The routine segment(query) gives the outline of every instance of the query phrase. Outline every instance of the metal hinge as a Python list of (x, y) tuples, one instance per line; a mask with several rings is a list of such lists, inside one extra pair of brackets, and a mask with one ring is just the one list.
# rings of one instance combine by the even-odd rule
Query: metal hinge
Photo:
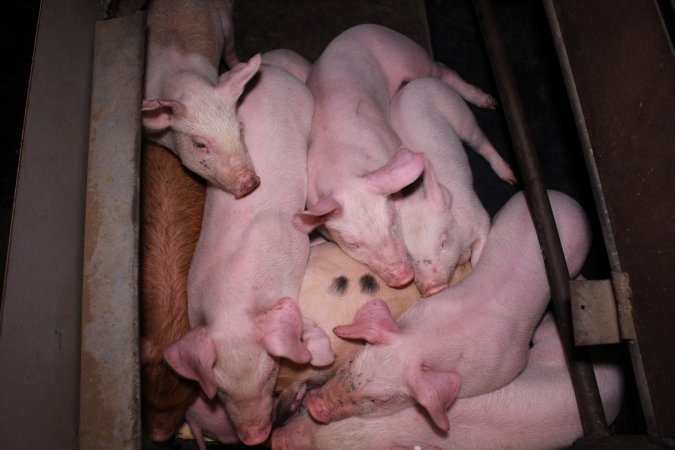
[(573, 324), (575, 344), (581, 346), (618, 343), (622, 341), (635, 339), (635, 332), (632, 314), (631, 293), (628, 274), (624, 272), (611, 272), (611, 280), (570, 280), (570, 292)]

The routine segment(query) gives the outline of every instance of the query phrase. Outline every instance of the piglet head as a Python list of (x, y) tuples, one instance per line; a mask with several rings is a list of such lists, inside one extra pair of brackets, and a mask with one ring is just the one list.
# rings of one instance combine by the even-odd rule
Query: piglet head
[(198, 382), (206, 398), (210, 401), (217, 401), (223, 405), (234, 425), (240, 440), (252, 446), (264, 441), (271, 430), (272, 390), (278, 368), (274, 361), (253, 338), (245, 339), (241, 335), (228, 339), (223, 339), (206, 327), (201, 327), (192, 330), (179, 340), (168, 347), (164, 353), (165, 360), (179, 375)]
[[(305, 402), (310, 415), (319, 422), (326, 423), (344, 418), (349, 416), (366, 414), (384, 406), (387, 400), (387, 393), (380, 395), (372, 390), (374, 370), (366, 360), (366, 350), (371, 346), (367, 346), (347, 363), (339, 368), (335, 375), (321, 388), (309, 392)], [(350, 325), (344, 325), (334, 328), (334, 333), (341, 338), (364, 340), (372, 346), (386, 346), (395, 341), (399, 333), (399, 329), (386, 304), (381, 299), (374, 299), (361, 307), (358, 311)]]
[(403, 148), (386, 164), (374, 171), (365, 174), (344, 185), (339, 192), (330, 193), (323, 196), (305, 211), (295, 215), (294, 224), (298, 229), (308, 232), (319, 226), (324, 227), (330, 237), (344, 252), (357, 261), (367, 265), (384, 280), (387, 285), (396, 287), (405, 285), (411, 281), (414, 275), (399, 227), (398, 217), (392, 200), (392, 196), (417, 179), (423, 171), (425, 156)]
[(463, 242), (463, 236), (457, 235), (458, 221), (452, 208), (452, 196), (447, 187), (437, 181), (431, 162), (427, 160), (423, 176), (423, 190), (397, 202), (403, 236), (414, 270), (415, 283), (424, 297), (432, 295), (448, 287), (451, 276), (461, 259), (466, 260), (470, 254), (470, 243)]
[(217, 397), (224, 406), (240, 440), (248, 445), (255, 445), (264, 441), (270, 433), (273, 407), (273, 391), (278, 371), (278, 358), (285, 358), (299, 364), (310, 363), (315, 357), (323, 363), (330, 348), (327, 339), (323, 341), (314, 328), (304, 324), (296, 303), (291, 298), (281, 298), (270, 309), (259, 312), (236, 324), (229, 324), (226, 332), (219, 332), (219, 327), (201, 327), (192, 330), (165, 350), (164, 357), (168, 364), (181, 376), (198, 382), (209, 401)]
[[(258, 356), (258, 361), (253, 364), (243, 362), (233, 367), (228, 367), (228, 372), (233, 373), (239, 382), (229, 390), (225, 390), (224, 403), (242, 441), (248, 445), (261, 444), (268, 436), (271, 429), (271, 419), (273, 408), (273, 390), (278, 370), (278, 359), (283, 358), (298, 364), (306, 364), (318, 359), (323, 364), (326, 352), (330, 353), (332, 363), (332, 354), (328, 340), (322, 340), (313, 323), (305, 324), (296, 302), (287, 297), (279, 300), (269, 309), (256, 314), (253, 318), (252, 336), (255, 341), (245, 353)], [(224, 380), (223, 384), (230, 383)]]
[(355, 415), (388, 415), (415, 402), (425, 408), (436, 425), (446, 431), (449, 427), (446, 411), (458, 395), (459, 387), (459, 375), (453, 372), (434, 370), (417, 362), (415, 356), (404, 352), (406, 336), (402, 335), (386, 304), (381, 299), (374, 299), (362, 307), (357, 313), (352, 324), (334, 328), (335, 334), (346, 339), (360, 339), (369, 343), (360, 352), (339, 370), (322, 388), (310, 392), (305, 401), (310, 415), (319, 422), (326, 423)]
[(229, 339), (223, 339), (206, 327), (200, 327), (192, 330), (165, 350), (164, 357), (167, 362), (179, 375), (198, 382), (206, 398), (210, 401), (217, 401), (223, 404), (236, 429), (239, 439), (251, 446), (266, 440), (271, 428), (272, 392), (274, 381), (278, 368), (274, 360), (251, 338), (246, 340), (242, 335)]
[(232, 194), (237, 198), (243, 197), (257, 187), (260, 181), (253, 168), (251, 160), (241, 135), (240, 125), (236, 112), (237, 102), (244, 91), (245, 86), (258, 71), (261, 59), (258, 54), (245, 63), (241, 63), (222, 75), (216, 86), (211, 86), (203, 79), (198, 77), (183, 79), (181, 85), (174, 89), (181, 93), (176, 99), (149, 99), (143, 101), (142, 112), (144, 131), (149, 135), (166, 135), (162, 142), (169, 146), (176, 153), (187, 168), (203, 177), (209, 182)]

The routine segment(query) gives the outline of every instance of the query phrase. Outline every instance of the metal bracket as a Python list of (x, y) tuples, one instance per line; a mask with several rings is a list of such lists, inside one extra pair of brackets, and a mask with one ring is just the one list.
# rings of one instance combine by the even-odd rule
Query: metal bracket
[(582, 346), (619, 343), (623, 340), (630, 340), (635, 339), (635, 332), (632, 317), (632, 308), (630, 302), (630, 290), (628, 273), (620, 272), (613, 272), (611, 280), (570, 280), (570, 291), (575, 345)]

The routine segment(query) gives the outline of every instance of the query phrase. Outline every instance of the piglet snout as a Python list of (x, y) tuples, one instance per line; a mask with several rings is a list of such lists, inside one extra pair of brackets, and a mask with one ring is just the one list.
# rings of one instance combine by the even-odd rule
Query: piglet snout
[(271, 431), (271, 425), (267, 424), (269, 425), (263, 426), (253, 426), (243, 427), (238, 430), (238, 435), (240, 440), (246, 445), (251, 446), (260, 444), (266, 440), (269, 435)]
[(237, 199), (241, 198), (245, 196), (254, 190), (259, 186), (260, 182), (260, 178), (252, 171), (248, 171), (238, 176), (236, 180), (234, 189), (233, 194)]
[(414, 270), (408, 265), (401, 265), (396, 268), (390, 271), (381, 274), (381, 276), (387, 285), (391, 287), (401, 287), (409, 283), (413, 280), (414, 276)]

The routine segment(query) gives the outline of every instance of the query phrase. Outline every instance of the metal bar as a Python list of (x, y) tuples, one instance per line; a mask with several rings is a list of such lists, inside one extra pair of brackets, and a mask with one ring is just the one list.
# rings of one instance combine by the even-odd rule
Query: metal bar
[(507, 54), (499, 35), (498, 26), (491, 2), (487, 0), (474, 0), (474, 4), (501, 99), (514, 147), (532, 217), (542, 249), (550, 287), (555, 319), (561, 336), (574, 389), (585, 438), (591, 440), (600, 439), (608, 435), (607, 425), (588, 350), (574, 346), (571, 319), (569, 278), (568, 271), (533, 141), (526, 122), (524, 112)]
[[(591, 183), (598, 214), (611, 269), (614, 288), (626, 291), (628, 283), (620, 262), (615, 239), (610, 220), (596, 161), (579, 95), (569, 59), (562, 37), (562, 32), (553, 0), (544, 0), (544, 5), (553, 37), (554, 43), (560, 64), (563, 78), (567, 90), (581, 143), (585, 160)], [(624, 313), (629, 307), (624, 295), (616, 295), (619, 312), (624, 312), (619, 315), (622, 336), (626, 341), (631, 358), (642, 409), (648, 433), (652, 438), (656, 439), (657, 431), (656, 418), (644, 368), (640, 348), (636, 336), (632, 315)]]

